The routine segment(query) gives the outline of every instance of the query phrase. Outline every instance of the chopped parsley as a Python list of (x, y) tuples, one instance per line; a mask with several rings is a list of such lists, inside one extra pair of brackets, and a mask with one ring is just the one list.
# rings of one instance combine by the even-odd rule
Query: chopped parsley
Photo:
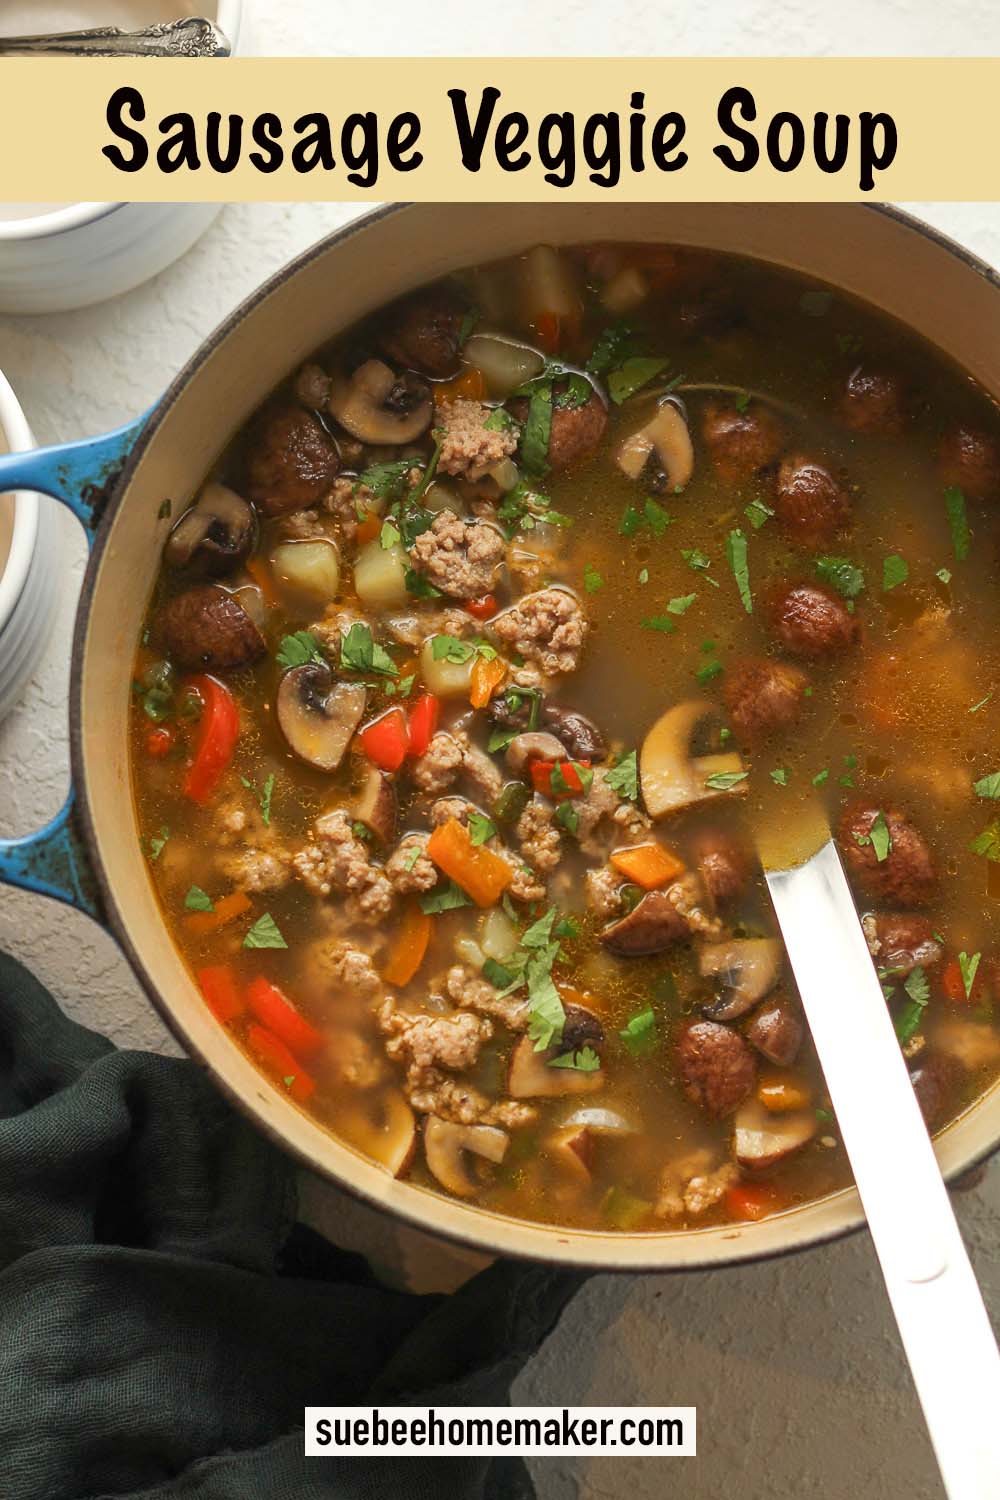
[(673, 598), (667, 602), (666, 607), (667, 612), (672, 615), (679, 616), (684, 615), (691, 606), (697, 600), (697, 594), (693, 593), (685, 596), (678, 596)]
[(390, 503), (401, 500), (407, 489), (407, 477), (412, 469), (418, 466), (424, 461), (411, 457), (398, 460), (374, 463), (362, 471), (355, 486), (355, 492), (363, 485), (377, 498)]
[(812, 786), (819, 787), (825, 784), (829, 778), (830, 774), (829, 768), (825, 768), (812, 777)]
[(620, 320), (602, 330), (586, 363), (585, 368), (594, 375), (604, 375), (615, 366), (617, 362), (624, 359), (631, 344), (634, 330), (626, 321)]
[(641, 623), (643, 628), (667, 634), (675, 633), (677, 627), (675, 621), (668, 615), (660, 615), (644, 618)]
[(951, 571), (947, 567), (943, 567), (937, 571), (935, 575), (942, 584), (947, 586), (951, 583), (952, 577)]
[(745, 509), (744, 513), (754, 530), (758, 530), (775, 514), (774, 510), (765, 504), (761, 499), (757, 498), (750, 502)]
[(599, 1070), (601, 1066), (601, 1059), (592, 1046), (587, 1045), (574, 1053), (566, 1053), (551, 1060), (549, 1066), (559, 1068), (566, 1068), (582, 1072), (593, 1072)]
[(971, 852), (984, 857), (993, 862), (1000, 862), (1000, 822), (992, 820), (983, 831), (971, 842), (970, 847)]
[(379, 675), (398, 677), (398, 668), (383, 647), (375, 642), (370, 627), (361, 621), (353, 623), (347, 633), (341, 637), (341, 665), (343, 669), (364, 673), (373, 672)]
[[(439, 429), (432, 429), (431, 435), (434, 442), (434, 448), (430, 459), (426, 464), (421, 481), (413, 491), (409, 500), (415, 505), (425, 493), (429, 487), (437, 469), (443, 445), (444, 437), (443, 431)], [(421, 461), (419, 460), (410, 467), (416, 467)], [(407, 540), (406, 545), (411, 545)]]
[(496, 406), (490, 413), (483, 423), (484, 430), (506, 432), (511, 432), (517, 428), (518, 424), (511, 414), (502, 406)]
[(309, 631), (303, 630), (283, 637), (276, 658), (279, 665), (286, 668), (296, 667), (312, 662), (326, 665), (326, 659), (323, 655), (317, 638)]
[(552, 508), (549, 498), (520, 481), (514, 488), (507, 493), (497, 511), (497, 518), (503, 525), (509, 541), (519, 530), (532, 530), (539, 522), (568, 527), (572, 523), (571, 518)]
[(634, 357), (628, 359), (618, 368), (610, 371), (607, 382), (610, 398), (617, 405), (621, 405), (663, 371), (669, 362), (666, 358)]
[(970, 708), (969, 713), (976, 713), (989, 704), (992, 699), (995, 691), (992, 689), (985, 697)]
[(589, 594), (594, 594), (604, 587), (605, 580), (599, 570), (593, 564), (588, 562), (584, 567), (583, 576), (583, 583), (585, 591)]
[(579, 780), (583, 795), (588, 791), (593, 781), (593, 771), (577, 761), (562, 761), (555, 764), (552, 768), (549, 779), (551, 791), (558, 794), (580, 795), (575, 785), (570, 784), (565, 775), (565, 768), (569, 766)]
[(901, 1008), (894, 1019), (894, 1029), (901, 1045), (905, 1045), (918, 1031), (922, 1021), (923, 1013), (929, 999), (929, 987), (922, 969), (917, 968), (908, 977), (905, 988), (909, 998), (908, 1003)]
[(790, 773), (788, 769), (784, 767), (780, 767), (771, 770), (769, 774), (772, 781), (777, 785), (785, 787), (789, 784)]
[(253, 925), (244, 938), (243, 947), (247, 949), (287, 949), (287, 944), (271, 913), (264, 913)]
[(187, 910), (197, 912), (213, 912), (215, 908), (213, 902), (206, 892), (196, 885), (192, 885), (186, 894), (184, 904)]
[(389, 550), (401, 541), (401, 532), (392, 520), (387, 519), (382, 524), (379, 535), (380, 547), (384, 550)]
[(571, 835), (576, 837), (579, 827), (579, 811), (571, 801), (564, 801), (557, 806), (554, 816), (555, 822)]
[(618, 793), (621, 797), (634, 802), (638, 800), (639, 788), (639, 779), (637, 761), (637, 753), (634, 749), (625, 755), (604, 775), (605, 784)]
[(537, 476), (543, 476), (548, 470), (548, 451), (551, 434), (553, 402), (551, 383), (538, 385), (531, 393), (527, 415), (521, 436), (520, 453), (522, 464), (526, 471)]
[(626, 1026), (618, 1034), (629, 1052), (634, 1056), (647, 1055), (656, 1045), (655, 1027), (655, 1015), (651, 1006), (630, 1017)]
[(170, 830), (166, 825), (162, 825), (157, 834), (149, 837), (149, 851), (151, 861), (155, 862), (159, 857), (164, 847), (170, 836)]
[(921, 1006), (925, 1006), (930, 1000), (930, 987), (924, 969), (920, 966), (916, 966), (904, 981), (904, 989), (910, 1000)]
[(640, 506), (630, 503), (623, 513), (619, 526), (619, 534), (626, 537), (631, 537), (642, 531), (648, 531), (657, 541), (661, 538), (674, 519), (659, 502), (652, 497), (647, 497)]
[(703, 573), (706, 579), (712, 586), (717, 588), (720, 586), (717, 580), (712, 577), (708, 571), (711, 566), (711, 559), (700, 549), (681, 549), (681, 556), (692, 570)]
[(905, 560), (897, 554), (892, 554), (884, 559), (883, 566), (883, 592), (889, 592), (908, 581), (909, 575), (909, 567)]
[(420, 903), (422, 911), (426, 914), (434, 914), (471, 905), (469, 897), (453, 881), (449, 881), (447, 885), (441, 889), (432, 891), (421, 896)]
[(484, 844), (497, 833), (497, 828), (490, 818), (478, 812), (473, 812), (469, 814), (468, 826), (472, 845), (476, 846)]
[(734, 529), (729, 533), (726, 543), (727, 560), (736, 581), (742, 603), (748, 614), (754, 612), (749, 580), (748, 551), (747, 539), (741, 529)]
[(740, 772), (718, 772), (710, 774), (705, 781), (705, 786), (712, 790), (727, 792), (748, 779), (748, 771)]
[(864, 571), (845, 557), (824, 556), (815, 559), (815, 570), (820, 579), (849, 601), (855, 600), (865, 587)]
[(649, 580), (649, 572), (648, 568), (644, 567), (640, 569), (638, 576), (638, 581), (640, 585), (646, 585)]
[(713, 661), (705, 664), (696, 670), (695, 675), (697, 682), (702, 686), (706, 686), (723, 672), (724, 668), (721, 662)]
[(965, 995), (967, 1000), (971, 999), (972, 991), (980, 964), (982, 955), (979, 951), (970, 956), (964, 952), (959, 952), (958, 959)]
[(967, 518), (965, 496), (960, 488), (952, 486), (945, 489), (944, 496), (947, 516), (951, 532), (954, 555), (958, 561), (964, 561), (968, 557), (971, 545), (971, 533)]
[(441, 598), (441, 591), (433, 585), (422, 575), (414, 569), (406, 569), (404, 575), (404, 584), (408, 594), (418, 598)]
[(985, 800), (1000, 800), (1000, 771), (990, 774), (976, 782), (973, 789), (976, 796)]
[[(258, 799), (263, 822), (267, 827), (270, 823), (271, 805), (276, 778), (273, 772), (267, 777), (258, 795)], [(241, 777), (241, 782), (247, 789), (252, 791), (256, 790), (254, 783), (245, 777)]]
[(891, 836), (884, 813), (880, 811), (871, 825), (869, 832), (869, 838), (878, 863), (886, 860), (893, 847)]

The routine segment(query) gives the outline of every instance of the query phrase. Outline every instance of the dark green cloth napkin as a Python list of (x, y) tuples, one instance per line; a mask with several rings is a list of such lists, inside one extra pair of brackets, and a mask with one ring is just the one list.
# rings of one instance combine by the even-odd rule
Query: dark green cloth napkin
[(534, 1494), (526, 1469), (516, 1458), (303, 1458), (303, 1407), (346, 1404), (497, 1405), (508, 1403), (510, 1382), (549, 1331), (581, 1278), (525, 1264), (497, 1263), (449, 1298), (389, 1291), (374, 1281), (364, 1262), (295, 1224), (292, 1164), (229, 1108), (191, 1062), (122, 1050), (65, 1017), (48, 993), (20, 965), (0, 954), (0, 1497), (4, 1500), (80, 1500), (122, 1495), (138, 1500), (362, 1500), (376, 1496), (423, 1500), (514, 1500)]

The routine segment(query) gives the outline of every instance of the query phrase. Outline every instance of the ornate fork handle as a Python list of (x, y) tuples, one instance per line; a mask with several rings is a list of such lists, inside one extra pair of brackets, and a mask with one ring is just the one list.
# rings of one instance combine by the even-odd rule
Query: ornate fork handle
[(187, 18), (175, 21), (160, 23), (135, 31), (126, 31), (116, 27), (90, 29), (71, 32), (14, 37), (0, 37), (0, 56), (55, 55), (118, 57), (228, 57), (232, 51), (230, 42), (214, 23), (202, 18)]

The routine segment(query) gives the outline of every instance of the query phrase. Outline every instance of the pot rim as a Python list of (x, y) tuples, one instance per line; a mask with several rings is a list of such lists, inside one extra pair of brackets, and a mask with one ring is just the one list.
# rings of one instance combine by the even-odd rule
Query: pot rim
[[(215, 1069), (187, 1036), (134, 945), (100, 857), (94, 815), (90, 803), (82, 738), (83, 663), (96, 580), (115, 518), (135, 472), (166, 415), (185, 388), (217, 348), (278, 287), (316, 259), (376, 223), (414, 207), (410, 201), (381, 205), (320, 239), (269, 276), (213, 330), (183, 366), (149, 416), (110, 492), (96, 530), (75, 618), (71, 661), (69, 745), (78, 816), (111, 930), (157, 1013), (188, 1056), (212, 1076), (212, 1084), (272, 1142), (301, 1166), (323, 1177), (339, 1190), (427, 1235), (480, 1252), (601, 1273), (674, 1272), (729, 1266), (785, 1257), (841, 1239), (866, 1227), (864, 1211), (855, 1187), (844, 1188), (817, 1202), (850, 1204), (849, 1216), (840, 1223), (806, 1233), (782, 1245), (753, 1246), (752, 1226), (740, 1226), (732, 1253), (714, 1251), (708, 1260), (690, 1257), (682, 1263), (666, 1264), (654, 1253), (671, 1231), (622, 1234), (613, 1237), (634, 1246), (648, 1239), (650, 1258), (633, 1257), (618, 1266), (599, 1256), (566, 1255), (559, 1243), (560, 1227), (491, 1214), (492, 1222), (534, 1230), (551, 1241), (551, 1250), (539, 1254), (499, 1244), (499, 1235), (475, 1234), (472, 1214), (468, 1231), (441, 1227), (418, 1206), (434, 1196), (414, 1194), (413, 1206), (387, 1205), (372, 1191), (340, 1177), (335, 1169), (311, 1158), (307, 1152), (291, 1144), (276, 1123), (261, 1117)], [(959, 242), (893, 204), (842, 205), (889, 218), (937, 245), (1000, 291), (1000, 272)], [(945, 1180), (961, 1177), (1000, 1149), (1000, 1137), (955, 1165)], [(578, 1244), (592, 1239), (605, 1247), (612, 1238), (610, 1231), (573, 1231)], [(772, 1226), (786, 1216), (791, 1222), (803, 1209), (793, 1208), (766, 1221)], [(685, 1231), (688, 1236), (711, 1231)]]
[[(7, 559), (0, 559), (0, 636), (10, 620), (26, 585), (38, 541), (40, 499), (38, 495), (23, 491), (13, 492), (13, 526)], [(0, 431), (10, 452), (29, 451), (35, 447), (35, 441), (24, 413), (7, 378), (0, 371)]]

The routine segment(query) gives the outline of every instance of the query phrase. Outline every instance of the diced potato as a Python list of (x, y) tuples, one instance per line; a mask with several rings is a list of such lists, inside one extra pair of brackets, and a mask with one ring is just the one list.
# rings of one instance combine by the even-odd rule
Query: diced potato
[(398, 543), (386, 548), (378, 537), (360, 548), (355, 561), (354, 574), (355, 588), (363, 607), (377, 609), (398, 607), (408, 601), (405, 576), (410, 565), (406, 550)]
[(601, 302), (607, 310), (617, 315), (622, 316), (637, 309), (645, 301), (650, 289), (648, 283), (640, 271), (634, 267), (625, 267), (609, 280), (601, 292)]
[(480, 928), (480, 944), (483, 956), (502, 964), (514, 952), (518, 945), (518, 936), (516, 928), (504, 911), (498, 907), (489, 911), (482, 920)]
[(435, 659), (433, 653), (433, 642), (436, 637), (431, 637), (422, 646), (420, 656), (420, 676), (426, 689), (437, 696), (447, 698), (467, 698), (470, 692), (472, 668), (476, 659), (474, 653), (468, 661), (459, 664), (443, 657)]
[(522, 264), (525, 312), (532, 323), (543, 314), (554, 315), (562, 319), (573, 320), (579, 314), (581, 306), (577, 275), (571, 263), (557, 250), (550, 246), (540, 245), (529, 251)]
[(482, 967), (485, 957), (481, 947), (475, 940), (468, 936), (461, 936), (455, 940), (454, 946), (456, 957), (463, 963), (478, 970)]
[(449, 510), (462, 517), (468, 515), (468, 507), (464, 499), (453, 486), (444, 481), (436, 480), (427, 489), (421, 501), (423, 508), (434, 513)]
[(466, 360), (483, 375), (488, 395), (495, 399), (505, 399), (520, 385), (540, 374), (544, 367), (544, 358), (538, 351), (504, 337), (488, 334), (480, 334), (469, 338), (462, 351)]
[(332, 539), (316, 538), (305, 540), (291, 540), (279, 544), (271, 554), (271, 566), (276, 580), (282, 585), (319, 602), (328, 602), (336, 599), (340, 581), (340, 558), (336, 543)]

